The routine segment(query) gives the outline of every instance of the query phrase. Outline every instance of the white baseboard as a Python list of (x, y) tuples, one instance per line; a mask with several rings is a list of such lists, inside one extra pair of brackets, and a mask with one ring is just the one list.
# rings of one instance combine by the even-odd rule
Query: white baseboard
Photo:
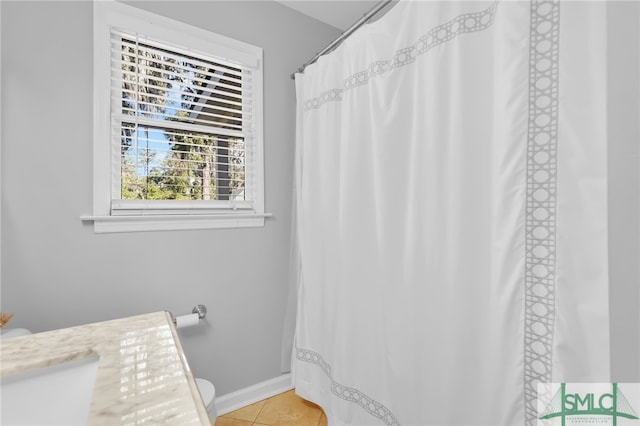
[(216, 404), (217, 414), (220, 416), (235, 410), (262, 400), (287, 391), (293, 389), (291, 378), (291, 374), (288, 373), (251, 386), (216, 398)]

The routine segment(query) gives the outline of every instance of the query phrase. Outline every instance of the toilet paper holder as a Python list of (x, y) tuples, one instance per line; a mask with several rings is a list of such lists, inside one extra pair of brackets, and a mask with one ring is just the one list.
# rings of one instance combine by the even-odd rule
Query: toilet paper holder
[[(207, 309), (205, 305), (199, 304), (192, 308), (192, 314), (198, 314), (198, 318), (201, 320), (205, 318), (207, 313)], [(171, 317), (174, 324), (175, 326), (176, 324), (176, 317), (170, 312)]]
[(199, 319), (204, 319), (206, 316), (207, 310), (206, 306), (202, 305), (203, 304), (198, 304), (192, 309), (192, 313), (195, 314), (197, 313), (199, 317)]

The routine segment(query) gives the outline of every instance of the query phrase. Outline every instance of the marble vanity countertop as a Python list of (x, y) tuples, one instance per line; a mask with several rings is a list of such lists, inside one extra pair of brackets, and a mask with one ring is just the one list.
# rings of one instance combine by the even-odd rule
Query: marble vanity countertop
[(148, 314), (78, 326), (7, 339), (0, 341), (0, 369), (2, 377), (89, 357), (99, 356), (98, 368), (87, 425), (210, 425), (210, 421), (171, 318), (167, 311)]

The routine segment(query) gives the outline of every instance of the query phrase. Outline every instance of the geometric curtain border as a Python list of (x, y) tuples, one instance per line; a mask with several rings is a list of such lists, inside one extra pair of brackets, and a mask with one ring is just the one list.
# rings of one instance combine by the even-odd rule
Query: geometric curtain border
[(296, 358), (301, 361), (317, 365), (325, 374), (331, 382), (331, 392), (338, 397), (347, 401), (354, 402), (374, 417), (381, 419), (387, 426), (400, 426), (392, 412), (382, 404), (376, 401), (364, 393), (354, 388), (347, 387), (335, 381), (331, 374), (331, 367), (323, 358), (319, 353), (309, 350), (296, 347)]
[(524, 321), (524, 391), (525, 425), (534, 425), (537, 417), (537, 383), (550, 383), (552, 375), (552, 357), (555, 309), (556, 245), (558, 109), (558, 88), (560, 5), (559, 1), (530, 1), (529, 87), (526, 184), (525, 268), (524, 277), (525, 292)]
[(328, 102), (341, 102), (344, 91), (368, 84), (372, 78), (415, 62), (417, 56), (422, 54), (463, 34), (485, 30), (493, 25), (498, 4), (495, 2), (483, 11), (462, 14), (450, 20), (431, 29), (417, 40), (413, 45), (397, 50), (390, 59), (374, 61), (364, 70), (353, 74), (344, 80), (342, 88), (336, 88), (325, 91), (316, 97), (306, 100), (303, 104), (303, 111), (316, 109)]

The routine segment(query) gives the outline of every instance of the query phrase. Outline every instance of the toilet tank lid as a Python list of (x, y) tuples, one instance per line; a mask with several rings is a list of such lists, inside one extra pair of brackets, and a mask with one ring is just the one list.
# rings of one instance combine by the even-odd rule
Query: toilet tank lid
[(32, 334), (30, 330), (23, 328), (9, 328), (0, 331), (0, 338), (7, 338), (23, 336)]

